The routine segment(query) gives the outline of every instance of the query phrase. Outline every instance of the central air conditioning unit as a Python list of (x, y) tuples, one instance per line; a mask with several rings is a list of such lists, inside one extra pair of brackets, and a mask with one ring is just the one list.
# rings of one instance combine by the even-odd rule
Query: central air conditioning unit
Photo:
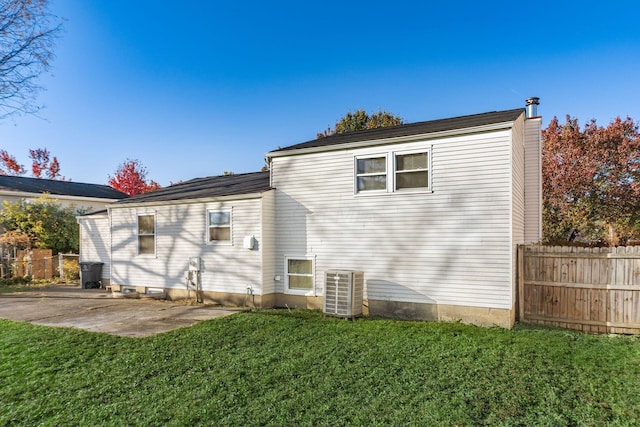
[(325, 314), (351, 318), (362, 315), (363, 298), (364, 288), (364, 273), (359, 271), (343, 270), (327, 270), (325, 274), (324, 302), (323, 311)]

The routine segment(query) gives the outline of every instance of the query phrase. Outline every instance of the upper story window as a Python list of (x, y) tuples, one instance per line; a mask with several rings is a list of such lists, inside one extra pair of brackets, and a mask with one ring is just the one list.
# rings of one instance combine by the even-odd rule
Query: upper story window
[(395, 190), (399, 190), (413, 188), (429, 188), (429, 172), (428, 161), (429, 157), (428, 152), (416, 152), (418, 153), (401, 154), (395, 153)]
[(409, 151), (389, 152), (383, 155), (369, 156), (359, 156), (355, 158), (355, 194), (366, 194), (391, 193), (409, 191), (429, 191), (431, 187), (430, 167), (431, 159), (431, 149)]
[(357, 192), (363, 191), (382, 190), (386, 190), (387, 180), (386, 156), (379, 156), (381, 157), (359, 158), (356, 159), (356, 176)]
[(156, 233), (155, 228), (155, 214), (144, 214), (142, 215), (138, 215), (138, 255), (155, 255), (155, 251), (156, 247), (155, 242)]
[(225, 242), (230, 243), (232, 234), (231, 231), (231, 211), (226, 210), (224, 211), (208, 211), (208, 242)]

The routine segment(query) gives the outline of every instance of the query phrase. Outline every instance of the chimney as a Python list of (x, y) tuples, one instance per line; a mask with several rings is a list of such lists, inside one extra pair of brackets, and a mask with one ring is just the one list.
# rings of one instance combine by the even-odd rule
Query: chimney
[(533, 97), (526, 99), (526, 106), (527, 112), (526, 117), (529, 118), (538, 117), (537, 106), (538, 108), (539, 102), (539, 98), (537, 97)]

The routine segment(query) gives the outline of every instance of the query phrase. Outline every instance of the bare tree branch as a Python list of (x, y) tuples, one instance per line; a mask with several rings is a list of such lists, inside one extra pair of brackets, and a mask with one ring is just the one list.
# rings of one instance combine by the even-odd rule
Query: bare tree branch
[(53, 48), (62, 28), (61, 20), (48, 11), (48, 0), (0, 0), (0, 120), (15, 114), (35, 114), (42, 108), (36, 102), (37, 95), (43, 89), (38, 82), (39, 76), (50, 69), (51, 63), (54, 58)]

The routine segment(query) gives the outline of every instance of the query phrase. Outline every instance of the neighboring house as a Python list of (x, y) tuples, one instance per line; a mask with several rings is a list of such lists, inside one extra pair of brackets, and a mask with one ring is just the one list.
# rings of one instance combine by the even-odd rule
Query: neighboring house
[(4, 201), (14, 202), (26, 199), (36, 199), (46, 194), (57, 201), (64, 207), (72, 205), (79, 209), (83, 209), (88, 212), (105, 209), (107, 205), (129, 196), (106, 185), (91, 184), (69, 181), (53, 180), (23, 177), (0, 175), (0, 209)]
[(516, 317), (516, 245), (541, 239), (541, 117), (527, 117), (523, 108), (336, 135), (268, 152), (270, 172), (197, 179), (112, 204), (100, 220), (110, 222), (109, 233), (95, 238), (111, 242), (111, 283), (117, 287), (164, 288), (174, 297), (185, 295), (190, 258), (200, 259), (198, 280), (207, 301), (241, 304), (250, 296), (258, 307), (322, 307), (325, 272), (333, 269), (364, 271), (366, 311), (371, 315), (433, 320), (460, 320), (471, 323), (512, 327)]

